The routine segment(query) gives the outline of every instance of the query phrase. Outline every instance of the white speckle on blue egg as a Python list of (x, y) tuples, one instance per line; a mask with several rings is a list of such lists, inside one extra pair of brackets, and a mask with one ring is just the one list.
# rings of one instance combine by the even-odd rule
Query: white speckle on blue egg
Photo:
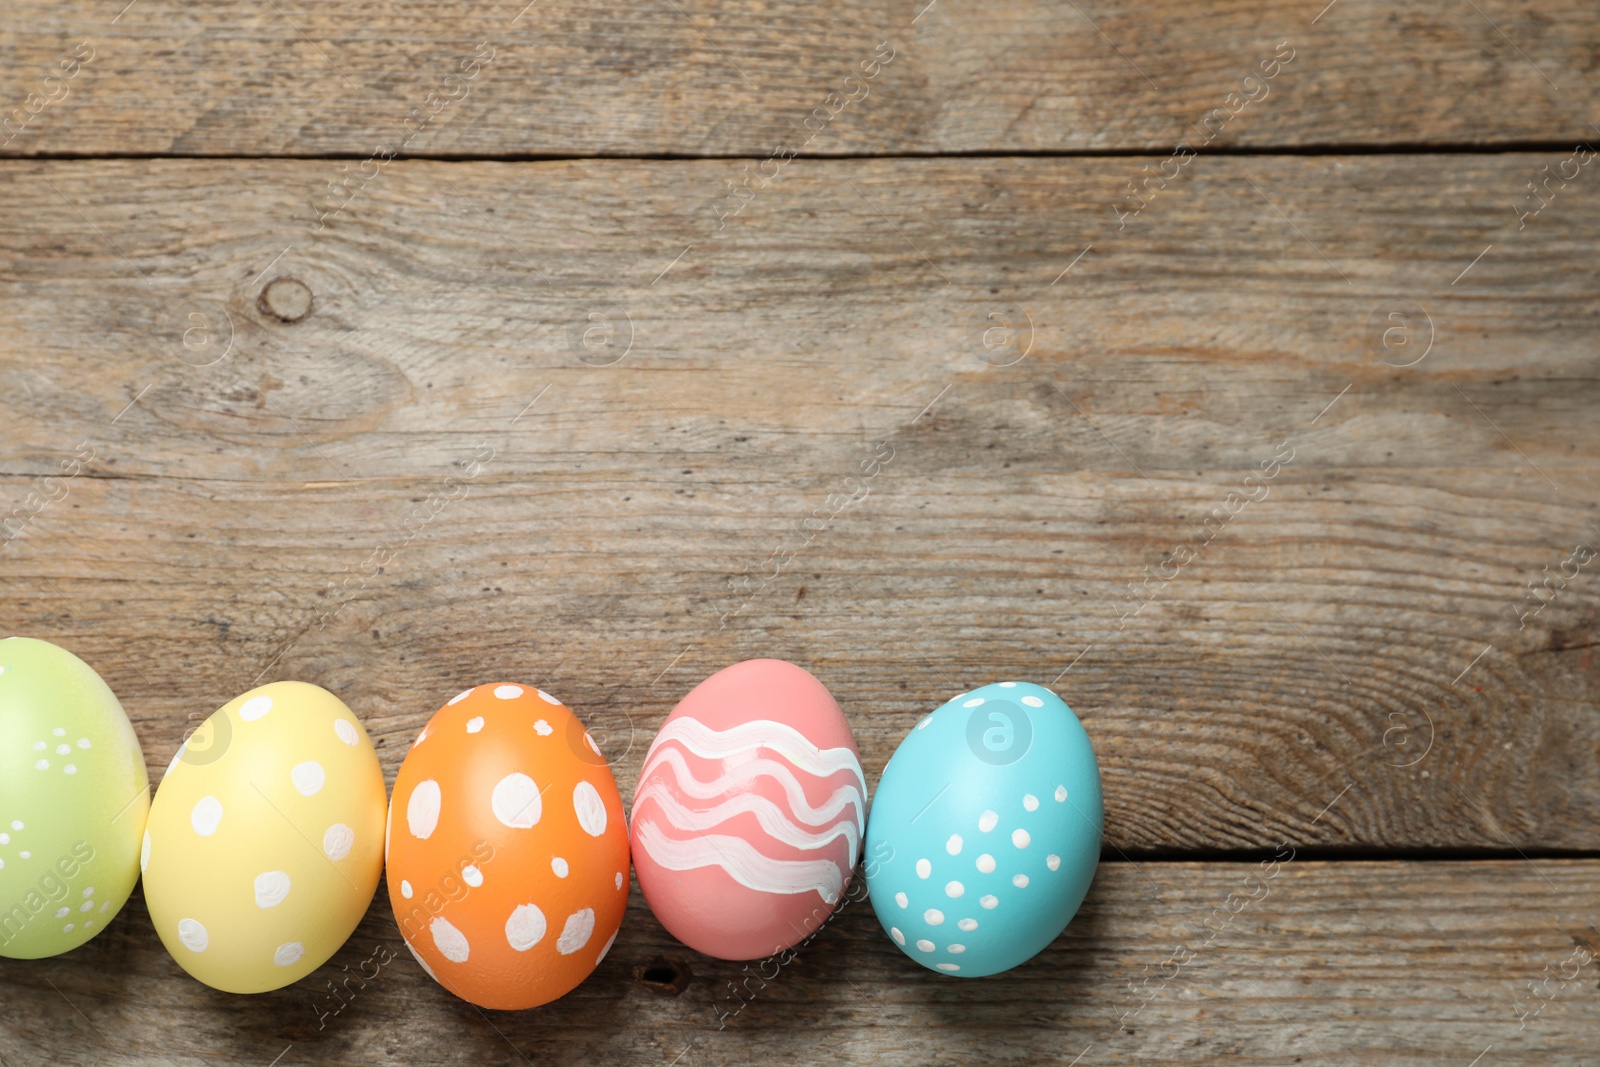
[(924, 967), (962, 977), (988, 976), (1018, 965), (1047, 947), (1065, 927), (1085, 897), (1098, 862), (1104, 821), (1099, 770), (1087, 734), (1069, 707), (1045, 687), (1023, 682), (1002, 682), (956, 696), (917, 724), (890, 760), (877, 790), (867, 828), (867, 883), (875, 911), (894, 942)]

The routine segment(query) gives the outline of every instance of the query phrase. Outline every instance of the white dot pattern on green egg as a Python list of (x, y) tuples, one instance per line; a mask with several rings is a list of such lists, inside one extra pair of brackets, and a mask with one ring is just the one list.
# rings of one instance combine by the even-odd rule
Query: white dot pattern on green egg
[(155, 796), (141, 854), (146, 902), (158, 934), (173, 957), (197, 980), (232, 993), (262, 992), (290, 984), (315, 970), (345, 942), (371, 902), (382, 868), (387, 807), (382, 773), (372, 745), (350, 709), (330, 693), (305, 682), (276, 682), (242, 695), (215, 712), (180, 749)]
[(1000, 682), (954, 698), (918, 723), (894, 753), (878, 786), (866, 829), (866, 875), (874, 911), (896, 946), (926, 968), (960, 977), (979, 977), (1011, 969), (1043, 950), (1066, 926), (1086, 895), (1098, 862), (1103, 828), (1103, 805), (1098, 767), (1088, 736), (1071, 709), (1048, 689), (1028, 683)]
[(150, 804), (147, 773), (139, 743), (118, 700), (95, 671), (71, 653), (48, 642), (27, 638), (0, 640), (0, 956), (36, 959), (69, 951), (102, 931), (125, 903), (137, 879), (140, 842)]

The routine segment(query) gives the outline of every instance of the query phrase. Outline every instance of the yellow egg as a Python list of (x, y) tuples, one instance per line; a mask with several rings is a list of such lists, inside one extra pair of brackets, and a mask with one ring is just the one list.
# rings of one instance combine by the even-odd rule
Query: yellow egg
[(175, 756), (151, 806), (141, 857), (147, 907), (163, 945), (189, 974), (213, 988), (236, 993), (262, 992), (285, 986), (311, 973), (337, 951), (353, 932), (374, 895), (383, 864), (386, 800), (382, 771), (366, 731), (343, 701), (315, 685), (285, 680), (254, 689), (229, 702), (207, 719)]

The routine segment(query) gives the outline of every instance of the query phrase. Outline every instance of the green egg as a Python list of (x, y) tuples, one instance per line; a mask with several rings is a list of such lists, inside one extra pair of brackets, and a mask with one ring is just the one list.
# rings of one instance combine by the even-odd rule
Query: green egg
[(71, 652), (43, 640), (15, 637), (0, 641), (0, 956), (30, 959), (57, 955), (77, 947), (105, 929), (125, 903), (138, 878), (141, 845), (150, 804), (147, 772), (137, 737), (116, 696), (95, 671)]

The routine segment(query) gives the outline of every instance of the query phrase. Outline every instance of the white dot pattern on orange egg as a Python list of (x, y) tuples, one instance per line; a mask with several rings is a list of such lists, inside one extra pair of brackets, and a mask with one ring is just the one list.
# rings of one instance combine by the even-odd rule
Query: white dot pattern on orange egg
[(146, 901), (158, 932), (175, 959), (199, 981), (230, 992), (260, 992), (285, 986), (314, 971), (341, 946), (364, 914), (380, 875), (387, 813), (382, 773), (369, 740), (348, 708), (329, 692), (305, 683), (280, 681), (242, 695), (213, 714), (184, 747), (159, 789), (140, 849)]
[(524, 952), (535, 946), (544, 937), (547, 927), (546, 920), (541, 910), (535, 904), (529, 903), (518, 906), (507, 920), (505, 929), (508, 944), (517, 951)]
[(599, 837), (604, 834), (607, 824), (607, 816), (604, 803), (595, 787), (589, 781), (582, 781), (574, 788), (573, 797), (574, 810), (581, 828), (592, 837)]
[(539, 789), (531, 778), (521, 772), (513, 772), (500, 780), (495, 786), (491, 795), (491, 804), (495, 817), (505, 826), (518, 829), (528, 829), (537, 825), (542, 816), (542, 799)]
[(430, 930), (435, 946), (446, 959), (456, 963), (465, 963), (470, 957), (470, 946), (464, 934), (446, 919), (442, 917), (436, 917), (430, 925)]
[(438, 813), (422, 836), (396, 830), (388, 860), (391, 902), (406, 943), (451, 992), (481, 1006), (508, 1009), (542, 1003), (570, 987), (610, 949), (626, 900), (626, 818), (608, 769), (582, 753), (589, 738), (567, 708), (534, 686), (490, 683), (443, 707), (431, 720), (429, 747), (410, 753), (397, 776), (393, 806), (404, 812), (417, 788), (439, 789)]
[(596, 918), (592, 909), (584, 908), (570, 915), (566, 921), (561, 935), (557, 943), (557, 951), (563, 955), (570, 955), (582, 949), (589, 941), (592, 935)]
[(426, 780), (419, 783), (412, 792), (407, 804), (407, 821), (409, 832), (417, 838), (426, 839), (431, 835), (438, 822), (442, 798), (440, 788), (437, 782), (432, 780)]

